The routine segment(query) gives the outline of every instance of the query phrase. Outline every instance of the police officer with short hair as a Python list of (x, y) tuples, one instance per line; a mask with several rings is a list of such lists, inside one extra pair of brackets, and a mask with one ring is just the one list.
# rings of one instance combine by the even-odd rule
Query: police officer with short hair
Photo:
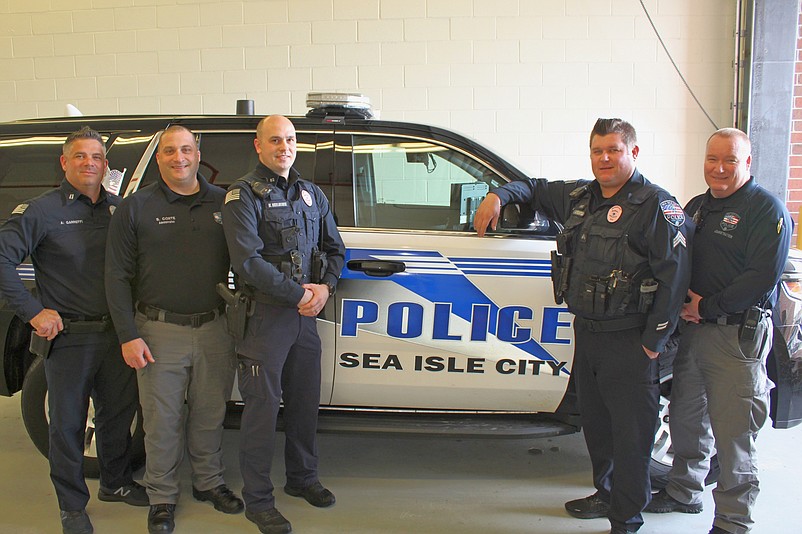
[(234, 379), (235, 365), (233, 338), (227, 332), (222, 300), (214, 286), (228, 279), (229, 261), (220, 212), (225, 190), (208, 183), (198, 172), (200, 153), (194, 133), (182, 125), (171, 125), (161, 135), (156, 155), (161, 179), (123, 200), (112, 221), (106, 263), (106, 287), (111, 312), (126, 363), (137, 370), (140, 398), (143, 410), (147, 459), (144, 479), (149, 498), (148, 529), (150, 533), (172, 533), (180, 488), (179, 468), (186, 448), (192, 470), (192, 497), (209, 502), (222, 513), (240, 513), (244, 503), (225, 485), (222, 452), (223, 422)]
[(768, 418), (770, 382), (767, 376), (766, 358), (772, 344), (773, 332), (770, 311), (776, 301), (775, 288), (784, 269), (792, 233), (791, 218), (781, 200), (758, 185), (750, 175), (751, 143), (746, 134), (734, 128), (725, 128), (714, 133), (707, 141), (704, 174), (709, 191), (692, 199), (684, 209), (696, 222), (689, 302), (683, 306), (680, 345), (674, 362), (670, 425), (674, 456), (667, 487), (656, 494), (646, 511), (657, 513), (673, 512), (698, 513), (702, 511), (702, 492), (714, 449), (718, 456), (720, 474), (713, 494), (716, 507), (711, 534), (742, 534), (751, 530), (753, 524), (752, 513), (759, 490), (756, 456), (756, 436)]
[(595, 180), (570, 182), (535, 179), (513, 182), (492, 191), (477, 209), (474, 226), (481, 237), (489, 224), (496, 228), (501, 206), (510, 202), (526, 203), (564, 225), (552, 263), (552, 275), (558, 304), (564, 300), (575, 315), (575, 357), (572, 375), (577, 389), (584, 433), (592, 464), (596, 494), (566, 503), (568, 514), (583, 519), (609, 516), (613, 534), (636, 532), (643, 523), (641, 512), (650, 498), (649, 464), (658, 412), (658, 354), (663, 351), (676, 324), (689, 279), (689, 232), (692, 228), (673, 196), (646, 180), (634, 166), (639, 151), (633, 126), (619, 119), (598, 119), (590, 135), (590, 157)]
[[(124, 364), (109, 316), (103, 283), (105, 248), (109, 224), (120, 198), (106, 192), (101, 183), (107, 167), (105, 146), (99, 132), (85, 127), (69, 135), (64, 143), (60, 160), (65, 177), (60, 186), (16, 207), (0, 231), (0, 293), (19, 317), (33, 327), (32, 347), (42, 356), (48, 385), (49, 457), (52, 478), (61, 512), (62, 529), (65, 534), (85, 534), (94, 531), (85, 509), (90, 496), (83, 474), (84, 439), (90, 394), (94, 403), (98, 461), (100, 468), (100, 487), (97, 498), (106, 501), (120, 501), (139, 506), (148, 505), (144, 488), (133, 481), (130, 467), (131, 425), (137, 409), (136, 381), (134, 372)], [(30, 255), (36, 275), (37, 297), (26, 289), (16, 269)]]
[(284, 116), (274, 115), (260, 120), (254, 145), (260, 161), (254, 170), (230, 186), (223, 209), (224, 227), (237, 284), (255, 301), (253, 314), (237, 347), (240, 391), (245, 404), (241, 420), (240, 459), (246, 515), (265, 534), (291, 532), (291, 525), (276, 508), (270, 475), (275, 443), (275, 430), (280, 401), (284, 400), (286, 493), (305, 498), (312, 506), (323, 507), (333, 505), (336, 497), (319, 482), (316, 435), (321, 375), (321, 346), (316, 327), (316, 318), (334, 291), (343, 266), (345, 249), (324, 193), (312, 183), (302, 179), (292, 166), (296, 156), (296, 133), (292, 122)]

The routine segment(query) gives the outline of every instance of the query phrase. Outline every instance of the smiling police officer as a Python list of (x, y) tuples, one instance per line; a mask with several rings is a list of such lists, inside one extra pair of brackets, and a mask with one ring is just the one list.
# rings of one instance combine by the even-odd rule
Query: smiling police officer
[(226, 191), (209, 183), (198, 172), (200, 153), (194, 133), (180, 125), (170, 126), (161, 134), (156, 156), (161, 179), (123, 200), (112, 221), (107, 255), (106, 284), (110, 309), (126, 363), (137, 370), (140, 398), (143, 411), (147, 460), (144, 480), (149, 498), (148, 530), (152, 534), (174, 531), (174, 514), (180, 491), (179, 469), (186, 447), (192, 470), (192, 494), (196, 499), (211, 502), (218, 511), (237, 514), (243, 510), (243, 502), (224, 484), (221, 446), (226, 405), (233, 386), (235, 367), (233, 339), (227, 333), (221, 297), (215, 292), (216, 283), (227, 281), (229, 262), (219, 211)]
[(766, 357), (772, 345), (773, 329), (769, 311), (776, 301), (775, 288), (785, 266), (792, 232), (790, 216), (780, 200), (759, 186), (750, 175), (751, 143), (746, 134), (734, 128), (725, 128), (714, 133), (707, 142), (704, 174), (709, 190), (689, 201), (685, 209), (697, 222), (689, 302), (683, 306), (680, 345), (674, 364), (670, 424), (674, 453), (674, 460), (667, 487), (656, 495), (645, 511), (657, 513), (673, 512), (700, 513), (705, 480), (714, 448), (718, 456), (720, 474), (713, 494), (716, 508), (711, 534), (747, 533), (753, 525), (752, 513), (759, 490), (755, 442), (759, 430), (767, 421), (771, 383), (767, 376)]
[(324, 193), (313, 183), (303, 180), (292, 166), (296, 156), (296, 133), (292, 122), (284, 116), (274, 115), (260, 120), (254, 145), (260, 159), (257, 168), (230, 186), (223, 209), (223, 222), (234, 272), (241, 286), (255, 302), (254, 312), (237, 347), (240, 391), (245, 405), (241, 420), (240, 459), (246, 515), (265, 534), (291, 532), (291, 525), (276, 508), (270, 475), (275, 443), (276, 422), (280, 401), (284, 400), (286, 493), (302, 497), (316, 507), (326, 507), (335, 504), (335, 496), (319, 482), (316, 435), (321, 379), (321, 346), (315, 320), (332, 294), (344, 263), (345, 249)]
[(568, 514), (583, 519), (609, 517), (613, 534), (636, 532), (643, 523), (641, 512), (650, 498), (649, 462), (657, 419), (659, 394), (657, 358), (677, 323), (679, 310), (688, 287), (690, 255), (687, 248), (690, 228), (681, 208), (670, 194), (646, 180), (634, 166), (639, 151), (633, 126), (619, 119), (598, 119), (590, 135), (590, 157), (595, 180), (570, 182), (535, 179), (513, 182), (492, 191), (479, 206), (473, 224), (481, 237), (489, 224), (495, 228), (503, 205), (510, 202), (527, 203), (564, 225), (552, 263), (552, 275), (557, 303), (564, 301), (575, 315), (575, 359), (572, 371), (578, 394), (584, 435), (591, 458), (596, 494), (566, 503)]
[[(109, 316), (102, 280), (108, 227), (120, 198), (107, 193), (101, 184), (107, 165), (105, 145), (99, 133), (86, 127), (67, 136), (60, 161), (66, 177), (59, 187), (16, 207), (8, 220), (0, 229), (0, 293), (19, 317), (33, 326), (33, 347), (40, 344), (48, 386), (49, 452), (51, 475), (61, 512), (62, 529), (65, 534), (87, 534), (94, 530), (85, 509), (90, 495), (83, 474), (84, 439), (90, 394), (94, 401), (100, 483), (98, 497), (105, 501), (122, 501), (132, 505), (147, 506), (146, 490), (132, 480), (130, 464), (130, 427), (137, 408), (135, 373), (124, 364)], [(25, 288), (15, 268), (29, 256), (32, 260), (36, 275), (37, 297)]]

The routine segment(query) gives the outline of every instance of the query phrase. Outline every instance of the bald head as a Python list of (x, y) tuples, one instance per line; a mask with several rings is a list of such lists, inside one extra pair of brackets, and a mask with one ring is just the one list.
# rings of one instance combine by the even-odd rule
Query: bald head
[(271, 115), (262, 119), (257, 126), (256, 137), (254, 143), (260, 162), (278, 175), (287, 178), (296, 156), (296, 134), (295, 129), (291, 121), (282, 115)]

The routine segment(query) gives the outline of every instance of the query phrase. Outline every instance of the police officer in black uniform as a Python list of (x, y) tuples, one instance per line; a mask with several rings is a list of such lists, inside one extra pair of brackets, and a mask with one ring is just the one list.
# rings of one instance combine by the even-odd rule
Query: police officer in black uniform
[[(144, 489), (132, 480), (130, 464), (131, 424), (137, 408), (135, 373), (124, 364), (109, 316), (103, 283), (103, 270), (108, 226), (120, 198), (106, 192), (101, 183), (107, 166), (106, 153), (102, 138), (97, 132), (85, 127), (67, 136), (60, 161), (66, 177), (59, 187), (17, 206), (0, 230), (0, 293), (19, 317), (33, 327), (32, 349), (43, 356), (48, 387), (49, 455), (52, 479), (61, 512), (62, 529), (65, 534), (92, 533), (93, 527), (85, 509), (90, 496), (83, 474), (84, 437), (90, 394), (94, 402), (98, 460), (100, 468), (99, 500), (118, 501), (141, 506), (148, 505)], [(37, 297), (25, 288), (15, 268), (29, 256), (32, 260), (36, 275)]]
[(220, 211), (226, 191), (206, 181), (198, 172), (201, 154), (193, 131), (175, 123), (162, 132), (156, 155), (161, 179), (124, 199), (111, 222), (106, 264), (106, 286), (110, 310), (126, 363), (137, 370), (139, 395), (143, 411), (147, 459), (144, 479), (150, 504), (147, 522), (150, 534), (169, 534), (175, 529), (175, 509), (181, 492), (179, 470), (186, 448), (192, 472), (192, 494), (195, 499), (209, 502), (220, 512), (232, 514), (242, 512), (243, 502), (225, 485), (222, 452), (223, 422), (235, 375), (234, 341), (227, 332), (222, 299), (215, 290), (216, 284), (228, 280), (229, 262)]
[(510, 183), (491, 192), (479, 207), (473, 224), (481, 237), (489, 224), (495, 229), (501, 206), (510, 202), (527, 203), (564, 225), (552, 263), (552, 275), (558, 304), (564, 300), (575, 315), (575, 358), (573, 370), (586, 442), (591, 458), (596, 494), (566, 503), (568, 514), (583, 519), (609, 516), (613, 534), (636, 532), (643, 523), (641, 512), (650, 499), (649, 463), (658, 411), (658, 354), (663, 351), (676, 323), (690, 278), (688, 243), (692, 226), (686, 219), (681, 208), (670, 194), (646, 180), (635, 167), (638, 149), (634, 127), (619, 119), (598, 119), (590, 135), (590, 155), (595, 181), (562, 182), (537, 179)]
[(230, 186), (223, 208), (223, 222), (234, 272), (240, 286), (254, 300), (254, 309), (243, 338), (237, 344), (239, 386), (245, 405), (241, 420), (240, 459), (246, 515), (264, 534), (291, 532), (291, 524), (276, 510), (270, 473), (274, 450), (276, 421), (280, 400), (284, 400), (286, 493), (304, 498), (313, 506), (324, 507), (334, 504), (335, 496), (319, 482), (316, 435), (320, 390), (321, 343), (316, 328), (316, 318), (334, 292), (344, 261), (345, 250), (326, 197), (316, 185), (302, 179), (292, 166), (296, 155), (296, 134), (292, 123), (284, 116), (265, 117), (257, 127), (257, 136), (254, 142), (259, 158), (257, 168)]
[(751, 143), (745, 133), (733, 128), (725, 128), (714, 133), (707, 142), (704, 172), (709, 189), (689, 202), (685, 209), (697, 223), (688, 303), (683, 306), (680, 345), (674, 363), (670, 426), (675, 456), (667, 487), (655, 496), (645, 511), (659, 513), (671, 512), (696, 513), (702, 512), (702, 498), (711, 455), (717, 452), (720, 471), (714, 495), (716, 510), (711, 534), (742, 534), (751, 530), (753, 524), (752, 513), (759, 489), (755, 443), (758, 432), (768, 419), (769, 391), (773, 385), (767, 376), (766, 357), (772, 345), (773, 329), (769, 311), (776, 301), (775, 287), (785, 267), (792, 231), (790, 215), (781, 200), (758, 185), (749, 173), (751, 162)]

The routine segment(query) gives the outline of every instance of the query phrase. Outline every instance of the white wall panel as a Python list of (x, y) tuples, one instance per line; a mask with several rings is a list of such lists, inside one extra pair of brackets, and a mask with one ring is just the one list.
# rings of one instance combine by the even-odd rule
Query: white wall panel
[[(704, 188), (700, 175), (704, 139), (714, 129), (688, 93), (656, 37), (638, 1), (628, 0), (242, 0), (190, 2), (183, 0), (7, 0), (0, 5), (0, 120), (63, 114), (68, 102), (89, 113), (233, 113), (236, 99), (253, 98), (257, 113), (304, 113), (307, 90), (351, 90), (369, 94), (383, 118), (427, 122), (465, 132), (501, 153), (533, 175), (561, 178), (590, 177), (586, 140), (593, 121), (600, 116), (619, 116), (631, 120), (640, 133), (640, 168), (647, 176), (666, 186), (683, 201)], [(735, 5), (731, 0), (644, 0), (655, 23), (686, 79), (719, 127), (731, 124)]]

